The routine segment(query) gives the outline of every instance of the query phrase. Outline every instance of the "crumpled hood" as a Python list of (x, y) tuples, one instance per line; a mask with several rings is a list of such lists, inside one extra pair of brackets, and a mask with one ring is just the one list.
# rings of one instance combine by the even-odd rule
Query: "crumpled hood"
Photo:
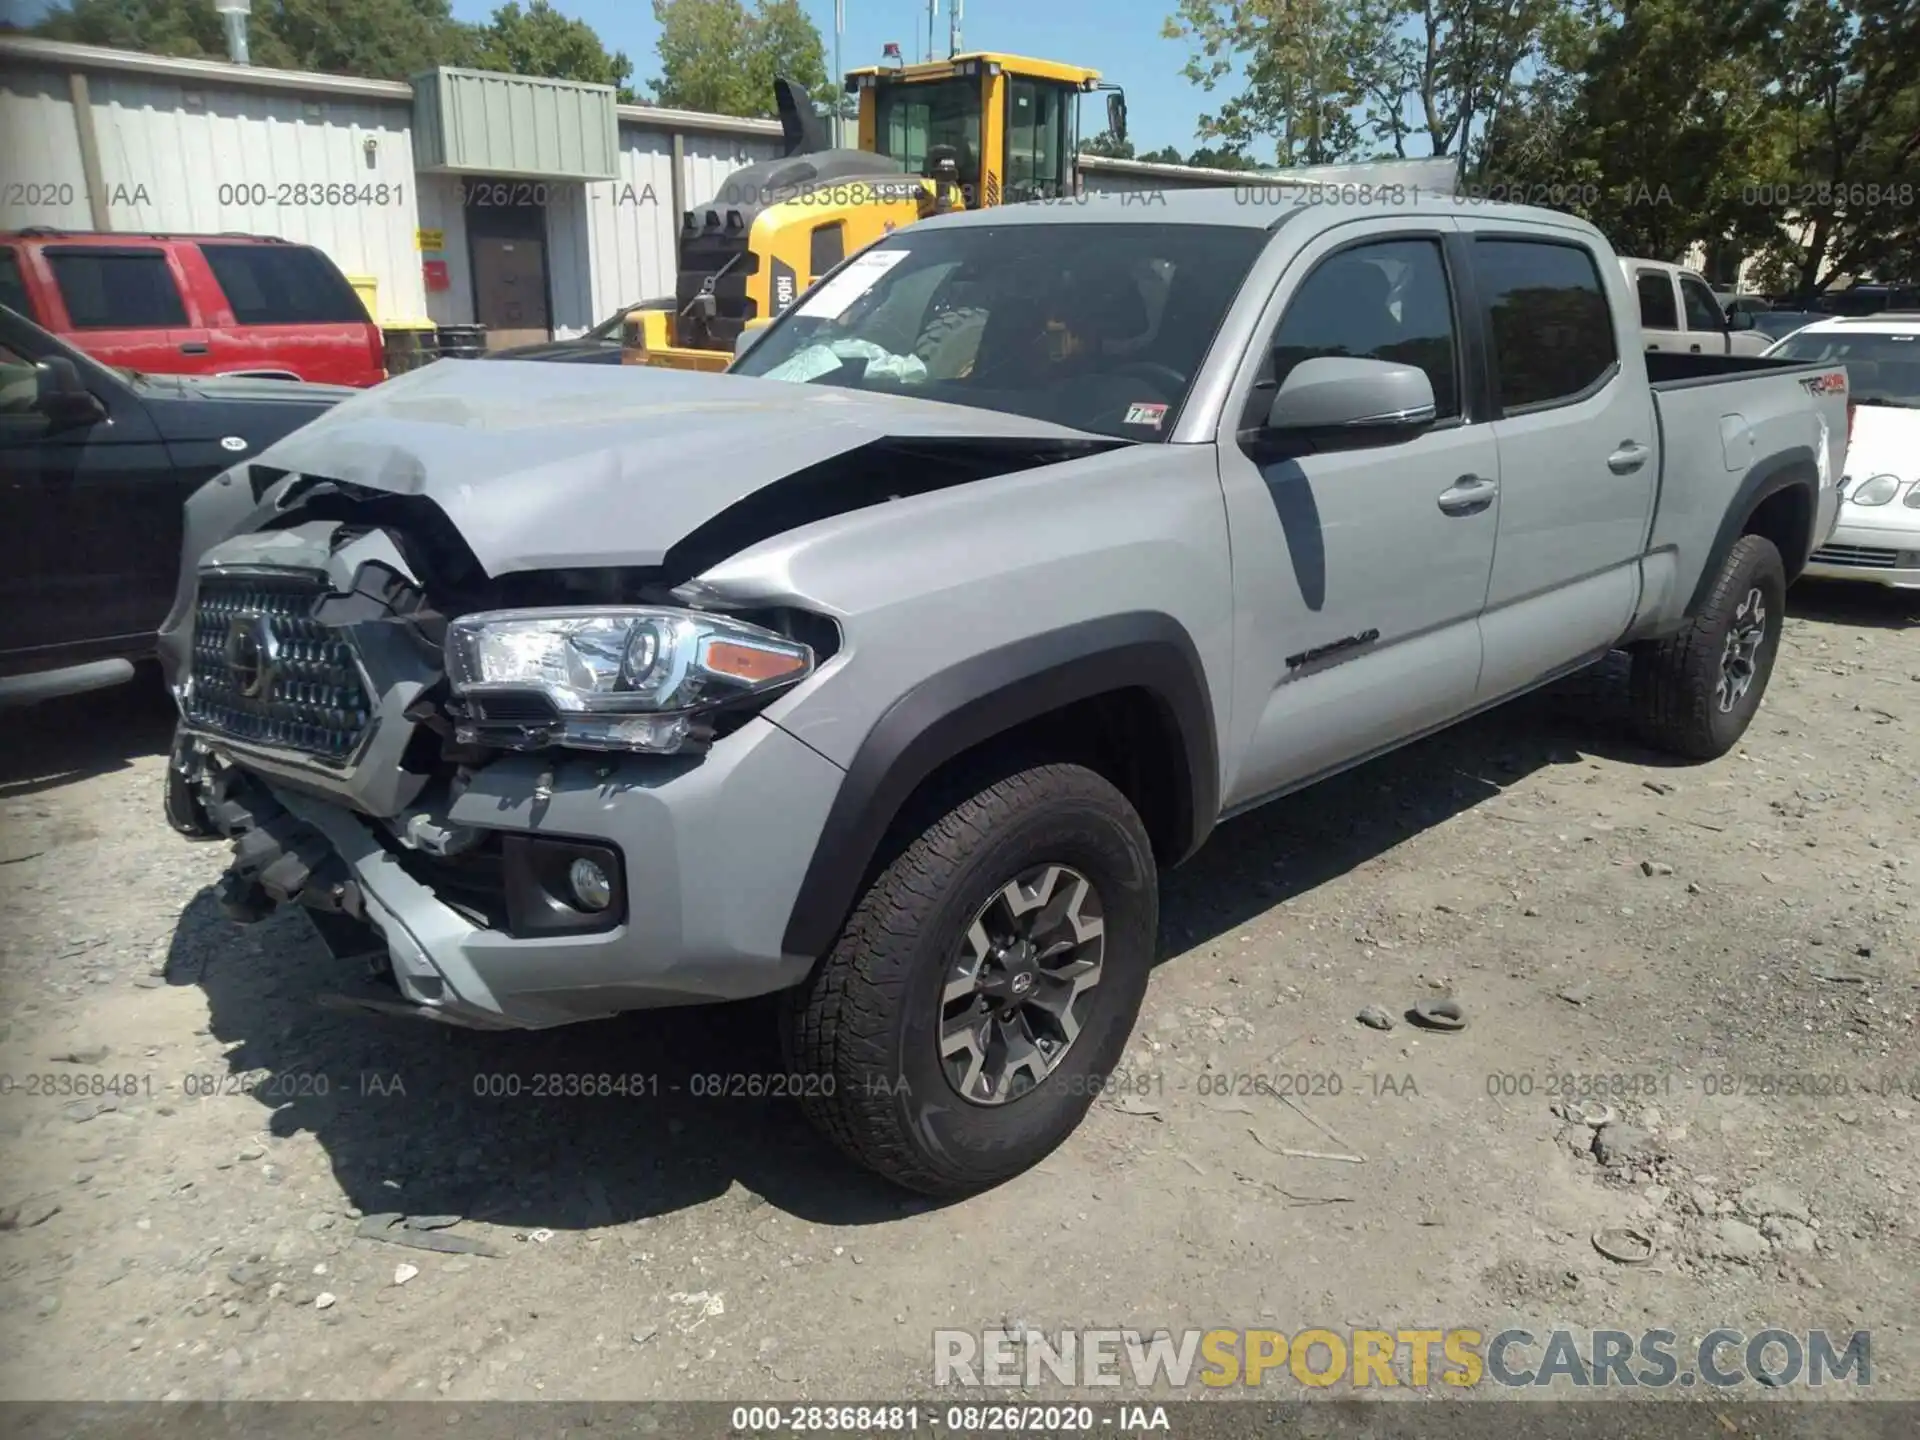
[(350, 399), (255, 457), (257, 464), (431, 500), (450, 518), (488, 575), (552, 568), (657, 565), (673, 544), (730, 506), (777, 480), (880, 439), (941, 438), (1083, 442), (1102, 448), (1124, 442), (1022, 417), (926, 401), (746, 377), (635, 366), (591, 367), (489, 359), (437, 361)]

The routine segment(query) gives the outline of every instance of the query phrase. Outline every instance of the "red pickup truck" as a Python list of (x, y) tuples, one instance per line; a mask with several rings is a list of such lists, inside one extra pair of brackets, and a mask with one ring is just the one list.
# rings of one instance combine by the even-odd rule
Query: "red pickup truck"
[(357, 293), (329, 258), (315, 247), (251, 234), (191, 235), (85, 232), (33, 228), (0, 234), (0, 302), (105, 363), (153, 374), (267, 377), (366, 387), (385, 379), (383, 338)]

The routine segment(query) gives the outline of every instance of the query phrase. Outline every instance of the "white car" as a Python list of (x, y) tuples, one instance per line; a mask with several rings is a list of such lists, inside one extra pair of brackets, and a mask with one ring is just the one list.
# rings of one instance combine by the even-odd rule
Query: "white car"
[(1765, 353), (1772, 358), (1843, 362), (1848, 372), (1851, 425), (1840, 514), (1832, 536), (1811, 556), (1806, 575), (1873, 582), (1903, 588), (1920, 588), (1920, 312), (1886, 312), (1864, 317), (1833, 317), (1812, 323), (1781, 340)]

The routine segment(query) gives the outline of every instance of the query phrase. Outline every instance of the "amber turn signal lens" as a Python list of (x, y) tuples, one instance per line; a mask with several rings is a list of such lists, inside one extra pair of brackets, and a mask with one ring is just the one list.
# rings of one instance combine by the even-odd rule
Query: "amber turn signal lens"
[(788, 653), (781, 653), (728, 640), (716, 639), (708, 642), (704, 659), (705, 667), (713, 672), (753, 684), (764, 683), (805, 669), (807, 662), (803, 657)]

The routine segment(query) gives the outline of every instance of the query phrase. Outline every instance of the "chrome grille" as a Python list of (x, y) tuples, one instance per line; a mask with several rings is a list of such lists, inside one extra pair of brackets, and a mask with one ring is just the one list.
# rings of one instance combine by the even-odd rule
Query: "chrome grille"
[(1811, 557), (1813, 562), (1845, 567), (1886, 569), (1899, 567), (1901, 552), (1891, 549), (1844, 545), (1830, 545), (1816, 550)]
[(354, 750), (369, 723), (371, 704), (350, 643), (341, 631), (314, 618), (313, 613), (325, 590), (321, 580), (300, 575), (207, 575), (201, 579), (195, 614), (188, 715), (196, 726), (239, 740), (341, 760)]

